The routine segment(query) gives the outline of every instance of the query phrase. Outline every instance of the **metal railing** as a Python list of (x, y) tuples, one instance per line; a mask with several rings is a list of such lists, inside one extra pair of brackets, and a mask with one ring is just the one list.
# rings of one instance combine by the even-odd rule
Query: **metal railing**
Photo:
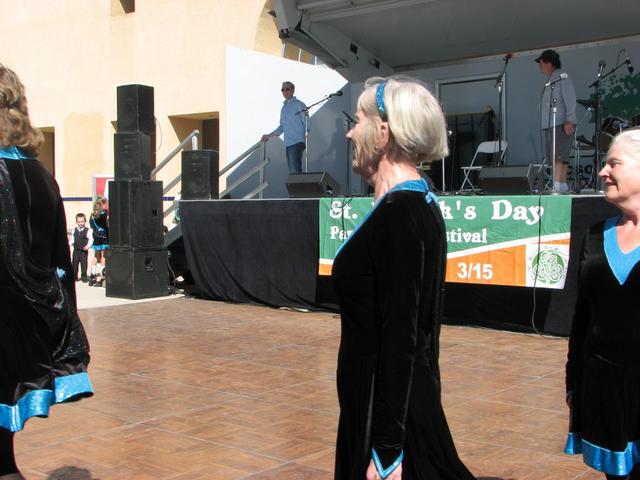
[[(220, 193), (220, 197), (226, 196), (252, 176), (258, 172), (258, 186), (253, 190), (245, 195), (243, 199), (253, 198), (257, 195), (261, 200), (263, 197), (263, 192), (269, 185), (266, 179), (266, 166), (270, 163), (270, 159), (266, 157), (266, 146), (264, 142), (257, 142), (221, 170), (218, 178), (232, 171), (248, 159), (261, 147), (261, 159), (259, 163), (243, 174), (222, 192)], [(155, 179), (156, 175), (179, 153), (191, 142), (193, 151), (198, 148), (198, 137), (200, 133), (198, 130), (194, 130), (159, 163), (151, 172), (151, 178)], [(181, 182), (182, 174), (180, 173), (163, 187), (163, 196), (168, 193)], [(170, 206), (163, 213), (165, 218), (179, 207), (179, 200), (174, 200)]]
[(252, 146), (220, 171), (220, 176), (230, 172), (244, 162), (254, 153), (261, 148), (261, 160), (259, 164), (252, 168), (229, 186), (224, 191), (219, 194), (221, 198), (228, 194), (256, 173), (259, 173), (258, 182), (258, 187), (244, 196), (243, 199), (254, 198), (256, 194), (261, 200), (263, 197), (263, 192), (269, 185), (266, 179), (265, 167), (270, 163), (270, 159), (266, 157), (266, 143), (259, 141)]
[[(197, 129), (194, 130), (177, 146), (151, 171), (151, 179), (155, 180), (157, 174), (161, 170), (179, 153), (191, 142), (192, 150), (198, 150), (198, 137), (200, 133)], [(181, 182), (181, 172), (177, 176), (166, 184), (163, 189), (163, 197), (173, 188)], [(178, 200), (174, 200), (170, 206), (163, 212), (163, 218), (165, 218), (178, 207)]]

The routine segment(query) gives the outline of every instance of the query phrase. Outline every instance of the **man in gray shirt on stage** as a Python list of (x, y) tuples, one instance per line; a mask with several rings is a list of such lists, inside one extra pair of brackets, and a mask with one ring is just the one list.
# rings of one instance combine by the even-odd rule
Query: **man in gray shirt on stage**
[(298, 173), (302, 171), (302, 156), (305, 149), (305, 119), (306, 121), (306, 131), (309, 132), (309, 121), (305, 114), (306, 105), (294, 96), (295, 88), (293, 82), (283, 82), (281, 91), (285, 100), (280, 115), (280, 122), (278, 127), (272, 132), (262, 136), (261, 141), (265, 142), (272, 137), (278, 136), (284, 133), (284, 141), (286, 149), (286, 154), (290, 173)]
[[(555, 129), (555, 168), (554, 191), (568, 192), (567, 173), (571, 148), (574, 143), (574, 135), (576, 127), (576, 96), (573, 84), (568, 75), (561, 71), (561, 63), (559, 55), (556, 50), (544, 50), (535, 60), (539, 65), (540, 71), (547, 76), (547, 85), (544, 90), (541, 101), (541, 125), (545, 146), (545, 158), (550, 159), (552, 155), (552, 147), (553, 129)], [(554, 104), (556, 108), (555, 123), (552, 114)]]

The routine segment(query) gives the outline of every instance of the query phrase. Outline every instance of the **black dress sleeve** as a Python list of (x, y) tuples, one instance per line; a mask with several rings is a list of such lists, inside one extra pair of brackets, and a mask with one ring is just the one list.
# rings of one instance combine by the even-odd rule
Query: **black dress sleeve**
[(405, 426), (415, 355), (420, 294), (423, 282), (424, 244), (409, 211), (400, 203), (382, 204), (381, 221), (372, 241), (372, 254), (374, 266), (375, 300), (379, 345), (378, 363), (374, 387), (372, 444), (385, 468), (397, 458), (404, 442)]
[(585, 277), (583, 273), (586, 251), (588, 248), (587, 240), (589, 233), (588, 231), (584, 236), (581, 243), (578, 276), (578, 293), (574, 312), (569, 340), (566, 368), (566, 391), (567, 395), (574, 391), (578, 377), (581, 371), (587, 327), (590, 319), (590, 306), (587, 286), (585, 284)]

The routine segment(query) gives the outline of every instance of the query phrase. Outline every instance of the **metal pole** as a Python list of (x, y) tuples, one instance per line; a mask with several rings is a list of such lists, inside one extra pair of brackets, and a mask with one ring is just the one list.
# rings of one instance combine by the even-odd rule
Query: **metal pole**
[(554, 97), (553, 101), (552, 118), (552, 156), (551, 154), (552, 160), (552, 187), (551, 191), (555, 193), (556, 192), (555, 188), (556, 152), (556, 128), (555, 124), (556, 118), (556, 100)]
[(304, 173), (308, 172), (308, 109), (305, 109), (304, 114), (305, 118), (305, 122), (304, 126), (305, 130), (305, 158)]

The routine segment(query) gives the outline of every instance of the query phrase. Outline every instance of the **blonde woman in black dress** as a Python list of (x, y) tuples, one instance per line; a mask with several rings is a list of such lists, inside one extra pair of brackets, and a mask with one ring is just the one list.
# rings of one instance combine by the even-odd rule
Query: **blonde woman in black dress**
[(438, 351), (446, 255), (446, 241), (443, 220), (435, 197), (416, 169), (417, 164), (447, 156), (447, 137), (443, 113), (434, 97), (416, 80), (392, 77), (388, 79), (370, 79), (358, 101), (355, 126), (347, 135), (355, 147), (353, 169), (374, 188), (376, 202), (372, 211), (341, 248), (334, 262), (333, 277), (341, 311), (342, 333), (338, 359), (337, 380), (340, 414), (336, 452), (335, 480), (371, 480), (378, 479), (403, 480), (473, 479), (458, 457), (441, 404)]

